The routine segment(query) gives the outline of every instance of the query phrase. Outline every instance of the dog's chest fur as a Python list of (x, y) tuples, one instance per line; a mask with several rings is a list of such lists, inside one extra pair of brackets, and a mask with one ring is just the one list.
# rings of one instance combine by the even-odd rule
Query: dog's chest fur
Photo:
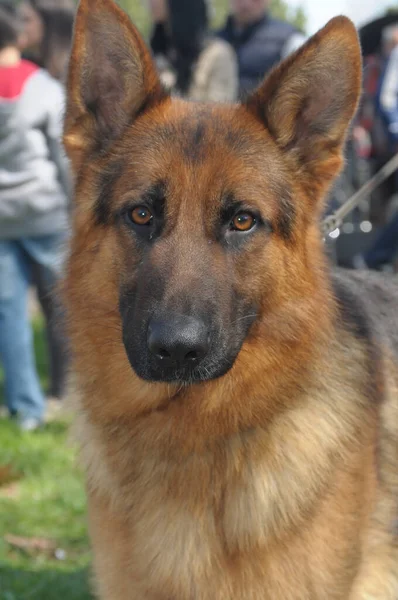
[[(331, 554), (326, 565), (327, 543), (330, 532), (323, 518), (323, 511), (335, 518), (333, 536), (339, 530), (350, 530), (360, 518), (360, 507), (343, 517), (335, 507), (328, 505), (325, 488), (326, 478), (333, 466), (330, 459), (338, 460), (338, 439), (343, 433), (327, 427), (328, 411), (325, 405), (322, 410), (311, 409), (312, 433), (302, 436), (309, 416), (305, 407), (296, 410), (293, 420), (283, 419), (270, 430), (255, 430), (238, 435), (203, 452), (173, 461), (131, 441), (131, 452), (122, 464), (113, 461), (112, 450), (119, 457), (118, 447), (127, 443), (123, 436), (114, 436), (106, 454), (93, 429), (93, 437), (83, 450), (83, 456), (90, 478), (90, 486), (104, 494), (115, 489), (114, 509), (124, 514), (129, 532), (129, 560), (134, 576), (135, 585), (150, 581), (153, 598), (200, 598), (206, 599), (264, 598), (264, 590), (256, 587), (259, 581), (267, 580), (271, 599), (296, 598), (296, 589), (290, 588), (290, 581), (300, 582), (301, 590), (309, 590), (303, 598), (312, 598), (317, 577), (312, 577), (318, 567), (323, 571), (322, 587), (329, 584), (328, 573), (336, 572), (336, 556)], [(321, 555), (325, 564), (317, 565), (316, 557), (309, 563), (309, 531), (322, 547)], [(357, 540), (350, 538), (350, 547), (342, 548), (340, 556), (343, 562), (351, 552), (354, 568)], [(341, 583), (333, 582), (335, 591), (345, 590), (351, 576), (351, 571), (345, 573)], [(351, 473), (333, 484), (348, 486), (355, 473)], [(307, 533), (297, 536), (295, 532), (307, 520)], [(214, 582), (214, 586), (206, 592), (208, 582)], [(83, 426), (87, 437), (88, 423)], [(318, 529), (318, 534), (314, 537), (313, 528)]]

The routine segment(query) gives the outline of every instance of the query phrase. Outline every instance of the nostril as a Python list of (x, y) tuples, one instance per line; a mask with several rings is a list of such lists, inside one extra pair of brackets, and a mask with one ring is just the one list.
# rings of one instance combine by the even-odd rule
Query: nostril
[(209, 348), (209, 343), (208, 339), (209, 335), (208, 329), (203, 322), (192, 317), (181, 315), (174, 315), (166, 320), (154, 320), (149, 323), (148, 328), (147, 343), (148, 349), (163, 370), (163, 368), (189, 365), (193, 368), (207, 355)]

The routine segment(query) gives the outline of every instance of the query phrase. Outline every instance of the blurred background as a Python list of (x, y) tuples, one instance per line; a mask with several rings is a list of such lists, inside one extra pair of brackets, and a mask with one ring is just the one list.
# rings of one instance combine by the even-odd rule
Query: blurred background
[[(71, 176), (61, 143), (64, 88), (76, 3), (72, 0), (0, 0), (0, 600), (90, 600), (89, 570), (90, 554), (86, 529), (84, 489), (73, 446), (68, 441), (68, 429), (71, 419), (69, 405), (65, 402), (69, 352), (63, 324), (64, 312), (55, 290), (62, 274), (73, 206)], [(333, 263), (352, 269), (375, 269), (397, 276), (398, 234), (397, 158), (398, 140), (398, 2), (379, 0), (190, 0), (118, 0), (123, 9), (130, 14), (148, 42), (164, 85), (175, 95), (201, 101), (234, 101), (250, 92), (276, 63), (299, 47), (313, 33), (338, 13), (350, 16), (359, 28), (364, 60), (363, 99), (348, 138), (345, 169), (326, 201), (324, 218), (336, 214), (351, 198), (353, 207), (343, 219), (330, 221), (324, 229), (325, 243)]]
[[(304, 2), (290, 2), (283, 0), (272, 0), (270, 7), (271, 13), (276, 17), (293, 22), (302, 30), (307, 30), (308, 18)], [(141, 0), (121, 0), (117, 3), (127, 12), (133, 16), (135, 22), (145, 36), (149, 36), (151, 28), (151, 20), (145, 3)], [(212, 25), (217, 28), (222, 26), (229, 12), (229, 0), (215, 0), (211, 2), (212, 10)], [(310, 0), (310, 4), (313, 4), (315, 8), (320, 3), (315, 0)]]

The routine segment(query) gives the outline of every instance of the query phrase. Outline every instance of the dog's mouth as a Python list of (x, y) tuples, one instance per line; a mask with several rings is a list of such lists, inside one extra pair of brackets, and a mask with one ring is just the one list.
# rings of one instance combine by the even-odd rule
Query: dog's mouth
[(169, 383), (179, 385), (188, 386), (198, 384), (220, 378), (228, 372), (232, 367), (235, 361), (235, 357), (231, 360), (205, 361), (194, 366), (164, 365), (158, 363), (155, 365), (148, 361), (138, 360), (127, 351), (127, 353), (131, 366), (137, 375), (143, 380), (156, 383)]

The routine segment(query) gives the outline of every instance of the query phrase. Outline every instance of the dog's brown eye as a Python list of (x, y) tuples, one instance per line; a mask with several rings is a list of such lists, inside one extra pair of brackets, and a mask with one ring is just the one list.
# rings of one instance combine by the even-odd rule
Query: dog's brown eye
[(143, 206), (139, 206), (130, 211), (129, 216), (132, 222), (137, 225), (142, 226), (148, 226), (152, 222), (153, 216), (150, 210)]
[(242, 232), (246, 232), (252, 229), (256, 223), (255, 217), (251, 214), (247, 212), (241, 212), (236, 215), (232, 221), (230, 226), (231, 230)]

